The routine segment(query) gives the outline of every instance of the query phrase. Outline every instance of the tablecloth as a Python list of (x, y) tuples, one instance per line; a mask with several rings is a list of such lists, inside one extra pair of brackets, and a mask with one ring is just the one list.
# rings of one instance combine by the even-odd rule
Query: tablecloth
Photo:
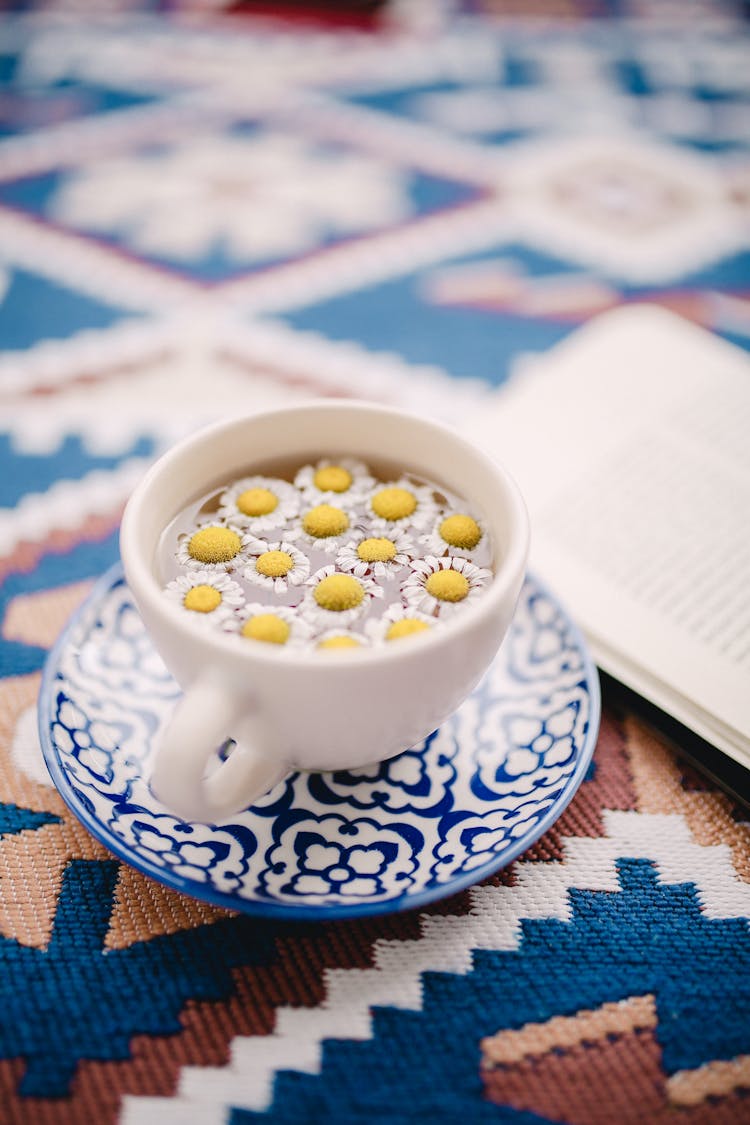
[(298, 1122), (721, 1123), (750, 1121), (750, 837), (746, 812), (696, 774), (634, 713), (608, 700), (593, 764), (570, 807), (536, 846), (489, 880), (425, 909), (362, 920), (292, 924), (232, 914), (170, 891), (116, 860), (70, 815), (41, 762), (35, 707), (42, 665), (66, 619), (118, 553), (117, 528), (125, 497), (156, 453), (206, 420), (306, 395), (363, 396), (460, 423), (532, 353), (543, 352), (597, 312), (633, 300), (663, 304), (747, 348), (750, 335), (748, 36), (731, 3), (401, 3), (351, 26), (292, 24), (190, 4), (166, 14), (78, 13), (63, 6), (6, 16), (0, 25), (0, 984), (0, 1120), (7, 1123)]

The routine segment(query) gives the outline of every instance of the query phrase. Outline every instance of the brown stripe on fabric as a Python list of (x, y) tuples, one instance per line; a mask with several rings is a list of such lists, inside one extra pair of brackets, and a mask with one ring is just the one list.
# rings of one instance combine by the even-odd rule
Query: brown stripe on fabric
[(11, 753), (16, 726), (21, 715), (36, 702), (40, 677), (37, 673), (28, 676), (7, 678), (0, 681), (0, 801), (38, 812), (49, 812), (60, 818), (59, 822), (4, 836), (0, 840), (0, 933), (25, 945), (44, 947), (49, 940), (65, 867), (71, 858), (96, 859), (109, 858), (108, 854), (69, 812), (50, 781), (48, 785), (33, 780), (15, 766)]
[(592, 1043), (614, 1034), (622, 1034), (656, 1026), (657, 1020), (655, 1001), (653, 995), (644, 995), (617, 1002), (606, 1003), (594, 1010), (582, 1010), (570, 1017), (555, 1017), (543, 1023), (529, 1023), (516, 1030), (504, 1030), (481, 1041), (484, 1065), (517, 1063), (527, 1056), (542, 1055), (559, 1048), (570, 1048), (583, 1043)]
[[(508, 866), (501, 869), (493, 875), (484, 880), (483, 885), (502, 886), (512, 887), (518, 885), (518, 879), (516, 871), (516, 864), (513, 863)], [(524, 859), (532, 859), (536, 860), (541, 858), (538, 854), (532, 855), (533, 848), (523, 855)]]
[(137, 362), (121, 362), (77, 375), (67, 377), (63, 382), (57, 381), (44, 382), (44, 375), (37, 374), (33, 385), (30, 390), (11, 397), (11, 402), (32, 398), (54, 398), (66, 395), (77, 390), (98, 387), (96, 385), (113, 382), (130, 377), (135, 378), (142, 375), (143, 370), (158, 365), (176, 357), (177, 353), (170, 352), (165, 348), (153, 352)]
[[(739, 1089), (750, 1092), (750, 1056), (744, 1055), (731, 1060), (715, 1060), (696, 1069), (677, 1072), (668, 1079), (666, 1085), (668, 1095), (673, 1104), (683, 1106), (697, 1105), (709, 1098), (725, 1095)], [(748, 1120), (750, 1120), (750, 1099), (748, 1105)]]
[(711, 1104), (688, 1107), (674, 1106), (667, 1098), (660, 1049), (654, 1029), (648, 1028), (533, 1058), (527, 1058), (514, 1065), (483, 1069), (481, 1075), (487, 1098), (496, 1104), (536, 1113), (551, 1120), (573, 1125), (729, 1125), (750, 1121), (750, 1101), (739, 1094), (732, 1094)]
[(524, 861), (563, 860), (563, 843), (566, 837), (597, 837), (604, 834), (602, 810), (633, 810), (636, 806), (636, 794), (633, 786), (624, 729), (618, 716), (606, 707), (602, 715), (600, 730), (594, 756), (594, 775), (591, 780), (583, 782), (572, 802), (548, 832), (522, 856)]
[(696, 842), (704, 846), (723, 844), (730, 848), (735, 872), (742, 881), (750, 882), (750, 825), (737, 821), (733, 815), (735, 806), (729, 797), (717, 791), (703, 792), (685, 789), (682, 784), (682, 770), (673, 753), (654, 731), (632, 716), (625, 720), (631, 763), (639, 810), (654, 814), (679, 814), (684, 817)]
[(136, 942), (145, 941), (152, 937), (174, 933), (199, 925), (212, 923), (221, 918), (233, 916), (231, 912), (178, 893), (147, 877), (125, 864), (121, 864), (115, 889), (113, 907), (105, 945), (108, 950), (125, 948)]
[(82, 542), (95, 542), (104, 539), (119, 525), (124, 505), (120, 504), (109, 513), (89, 516), (74, 529), (55, 529), (41, 542), (22, 541), (10, 554), (0, 557), (0, 582), (10, 573), (27, 573), (33, 570), (43, 556), (50, 554), (64, 554)]
[[(357, 397), (356, 390), (344, 388), (332, 383), (326, 383), (317, 374), (313, 375), (304, 369), (300, 368), (294, 369), (269, 363), (266, 358), (256, 363), (242, 355), (228, 350), (217, 352), (216, 358), (253, 379), (266, 378), (294, 390), (303, 390), (322, 397), (348, 399)], [(383, 399), (382, 393), (378, 396)]]
[(41, 948), (46, 946), (50, 937), (66, 865), (72, 859), (87, 859), (98, 860), (111, 858), (104, 848), (71, 816), (63, 815), (61, 822), (3, 837), (0, 846), (0, 933), (25, 945)]
[(69, 617), (80, 604), (91, 588), (93, 582), (85, 581), (15, 597), (8, 604), (2, 624), (2, 634), (6, 639), (46, 648), (51, 648)]

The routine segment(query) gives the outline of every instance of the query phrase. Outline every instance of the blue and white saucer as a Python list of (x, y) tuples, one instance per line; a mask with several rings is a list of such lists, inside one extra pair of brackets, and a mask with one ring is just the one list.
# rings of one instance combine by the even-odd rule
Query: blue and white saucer
[(213, 826), (176, 819), (154, 798), (146, 781), (156, 740), (180, 692), (155, 652), (117, 565), (105, 575), (66, 628), (47, 661), (39, 702), (40, 740), (52, 779), (71, 810), (91, 833), (125, 862), (175, 889), (218, 905), (258, 915), (304, 919), (327, 919), (380, 913), (420, 906), (479, 881), (520, 855), (550, 827), (572, 798), (589, 765), (598, 732), (600, 705), (598, 677), (582, 638), (554, 597), (531, 576), (525, 584), (511, 630), (485, 679), (458, 711), (423, 743), (386, 762), (350, 772), (292, 774), (252, 808)]

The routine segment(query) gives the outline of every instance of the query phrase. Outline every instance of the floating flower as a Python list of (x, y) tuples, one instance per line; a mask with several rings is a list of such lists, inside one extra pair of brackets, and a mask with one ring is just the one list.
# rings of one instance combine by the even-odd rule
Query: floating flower
[(240, 617), (235, 619), (231, 626), (232, 631), (238, 631), (241, 637), (279, 646), (287, 645), (296, 646), (302, 644), (309, 638), (310, 630), (307, 624), (294, 609), (285, 606), (251, 603), (245, 607)]
[(285, 540), (271, 543), (255, 538), (246, 550), (247, 563), (242, 576), (249, 582), (272, 590), (277, 594), (284, 594), (290, 586), (297, 586), (306, 581), (310, 572), (310, 564), (308, 559), (296, 546)]
[(478, 567), (462, 557), (441, 557), (427, 556), (426, 560), (415, 560), (411, 565), (411, 573), (401, 587), (402, 596), (409, 606), (428, 614), (438, 611), (442, 614), (453, 612), (456, 608), (478, 597), (493, 574), (490, 570)]
[(179, 576), (165, 587), (165, 592), (169, 598), (175, 602), (192, 618), (200, 622), (224, 622), (245, 602), (241, 587), (226, 574), (221, 572), (210, 574), (192, 572)]
[(180, 539), (177, 552), (177, 559), (180, 564), (191, 569), (210, 570), (232, 570), (242, 561), (243, 551), (246, 544), (246, 538), (238, 528), (224, 525), (214, 520), (203, 523), (191, 534), (185, 535)]
[(317, 549), (329, 554), (338, 550), (342, 544), (343, 538), (353, 528), (355, 519), (351, 509), (340, 504), (334, 505), (322, 502), (305, 511), (302, 516), (300, 530), (295, 536), (295, 541), (300, 541), (311, 549)]
[(330, 565), (320, 569), (306, 581), (310, 589), (300, 607), (302, 614), (313, 625), (323, 626), (327, 629), (345, 627), (365, 612), (373, 597), (378, 598), (383, 596), (383, 590), (372, 580), (338, 572), (335, 566)]
[(425, 545), (429, 554), (439, 557), (444, 554), (455, 555), (471, 558), (474, 553), (486, 539), (486, 531), (483, 522), (465, 513), (453, 512), (437, 519), (430, 533), (421, 537), (419, 542)]
[(281, 528), (298, 514), (301, 501), (298, 491), (290, 484), (284, 480), (262, 476), (250, 476), (237, 481), (220, 496), (219, 517), (239, 527), (248, 528), (253, 534)]
[(341, 629), (332, 629), (321, 635), (314, 647), (319, 650), (332, 651), (346, 650), (367, 647), (370, 642), (364, 635)]
[(294, 478), (294, 484), (303, 494), (306, 501), (312, 504), (324, 502), (335, 504), (343, 498), (350, 504), (361, 500), (374, 484), (374, 479), (370, 474), (368, 468), (363, 462), (350, 458), (341, 458), (337, 460), (328, 459), (319, 460), (316, 465), (307, 465), (300, 469)]
[(374, 642), (392, 641), (416, 635), (427, 631), (436, 625), (435, 616), (430, 616), (411, 607), (406, 607), (400, 604), (391, 604), (381, 618), (367, 623), (367, 630), (368, 634)]
[(400, 529), (423, 529), (436, 519), (439, 509), (432, 488), (414, 483), (405, 478), (393, 483), (384, 485), (375, 489), (370, 495), (367, 506), (372, 528), (382, 530), (386, 533)]
[(372, 535), (364, 530), (360, 530), (340, 548), (336, 558), (336, 566), (341, 570), (352, 573), (358, 577), (372, 576), (378, 579), (391, 579), (418, 554), (410, 536), (401, 531), (391, 531), (386, 535)]

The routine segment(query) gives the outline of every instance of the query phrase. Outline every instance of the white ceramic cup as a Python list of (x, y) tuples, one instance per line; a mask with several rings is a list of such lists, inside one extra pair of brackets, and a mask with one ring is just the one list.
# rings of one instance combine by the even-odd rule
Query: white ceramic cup
[[(358, 767), (389, 758), (420, 742), (455, 710), (487, 670), (509, 627), (525, 572), (529, 535), (527, 511), (515, 483), (503, 468), (449, 428), (401, 411), (363, 402), (316, 401), (306, 404), (228, 420), (191, 435), (159, 459), (136, 488), (126, 508), (121, 527), (121, 553), (128, 585), (154, 644), (184, 693), (156, 750), (150, 785), (166, 806), (187, 820), (214, 821), (244, 809), (295, 768), (327, 770)], [(386, 644), (354, 650), (299, 651), (201, 627), (164, 595), (157, 569), (157, 548), (164, 528), (192, 501), (279, 458), (292, 458), (300, 465), (319, 456), (346, 457), (391, 463), (457, 493), (484, 517), (494, 545), (493, 578), (482, 596), (433, 630)], [(220, 763), (216, 751), (230, 737), (238, 742), (226, 761)]]

